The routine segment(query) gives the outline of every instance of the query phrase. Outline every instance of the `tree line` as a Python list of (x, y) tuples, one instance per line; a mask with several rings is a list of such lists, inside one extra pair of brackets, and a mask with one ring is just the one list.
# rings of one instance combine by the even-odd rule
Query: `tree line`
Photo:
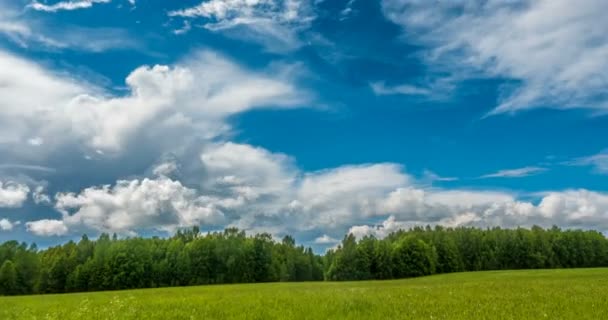
[(563, 268), (608, 267), (608, 239), (598, 231), (562, 230), (557, 227), (545, 229), (539, 227), (511, 229), (445, 228), (439, 226), (434, 228), (420, 227), (396, 232), (381, 240), (368, 236), (356, 242), (354, 235), (347, 235), (337, 249), (328, 251), (325, 255), (325, 280), (358, 280), (403, 278), (445, 273), (469, 271), (496, 270)]
[(369, 235), (357, 241), (352, 234), (347, 235), (339, 246), (326, 252), (323, 256), (314, 254), (312, 249), (297, 245), (292, 237), (288, 236), (277, 242), (268, 234), (246, 235), (244, 231), (233, 229), (202, 235), (197, 227), (180, 231), (170, 238), (135, 238), (119, 239), (104, 233), (96, 240), (90, 240), (85, 234), (78, 243), (73, 241), (40, 251), (35, 245), (10, 241), (0, 245), (0, 295), (76, 292), (212, 284), (293, 281), (392, 279), (453, 272), (510, 269), (594, 267), (608, 266), (608, 241), (601, 233), (592, 231), (532, 228), (528, 229), (493, 229), (429, 227), (398, 231), (381, 240)]
[(309, 248), (296, 245), (294, 239), (288, 235), (279, 242), (275, 242), (268, 233), (248, 237), (244, 231), (233, 229), (202, 235), (197, 228), (179, 232), (171, 238), (138, 238), (118, 239), (103, 233), (95, 242), (84, 235), (78, 243), (71, 241), (63, 245), (41, 250), (32, 245), (10, 241), (0, 245), (0, 295), (77, 292), (213, 284), (288, 281), (310, 281), (323, 279), (322, 259)]

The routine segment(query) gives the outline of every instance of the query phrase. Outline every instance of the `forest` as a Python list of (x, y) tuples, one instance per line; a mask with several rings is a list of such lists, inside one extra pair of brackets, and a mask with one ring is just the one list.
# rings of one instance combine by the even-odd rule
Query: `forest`
[(367, 236), (358, 240), (352, 234), (346, 235), (340, 245), (322, 255), (315, 254), (312, 249), (297, 245), (292, 236), (286, 236), (280, 241), (276, 241), (268, 234), (247, 235), (244, 231), (232, 228), (221, 232), (201, 233), (197, 227), (179, 231), (170, 238), (130, 238), (120, 239), (115, 235), (102, 234), (94, 241), (85, 235), (77, 242), (71, 241), (62, 245), (40, 250), (34, 245), (12, 241), (0, 244), (0, 295), (40, 294), (214, 284), (293, 281), (330, 281), (395, 279), (464, 271), (556, 268), (608, 267), (608, 240), (599, 231), (563, 230), (557, 227), (545, 229), (539, 227), (510, 229), (483, 229), (466, 227), (448, 228), (438, 227), (418, 227), (393, 233), (383, 239)]

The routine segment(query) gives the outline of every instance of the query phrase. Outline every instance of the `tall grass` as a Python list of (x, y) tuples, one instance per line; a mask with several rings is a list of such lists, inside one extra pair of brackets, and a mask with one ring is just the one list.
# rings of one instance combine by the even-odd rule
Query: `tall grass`
[(608, 315), (608, 269), (573, 269), (565, 270), (505, 271), (450, 274), (405, 280), (386, 281), (304, 283), (287, 283), (209, 286), (57, 295), (10, 297), (0, 298), (0, 319), (56, 319), (60, 320), (81, 319), (308, 319), (533, 319), (606, 319)]

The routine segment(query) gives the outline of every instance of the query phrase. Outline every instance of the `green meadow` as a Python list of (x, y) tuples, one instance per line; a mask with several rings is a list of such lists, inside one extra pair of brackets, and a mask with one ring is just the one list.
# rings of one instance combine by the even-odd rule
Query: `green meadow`
[(0, 298), (0, 319), (257, 319), (605, 319), (608, 315), (608, 268), (592, 269), (542, 270), (479, 272), (457, 273), (402, 280), (380, 281), (280, 283), (204, 286), (53, 295), (42, 295), (7, 297)]

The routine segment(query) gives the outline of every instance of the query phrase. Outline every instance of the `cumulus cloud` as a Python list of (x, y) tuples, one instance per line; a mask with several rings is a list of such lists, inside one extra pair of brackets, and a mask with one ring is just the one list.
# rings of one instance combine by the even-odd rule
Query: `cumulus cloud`
[(196, 190), (185, 187), (179, 182), (164, 178), (126, 181), (119, 181), (113, 186), (93, 187), (83, 190), (80, 194), (68, 193), (61, 193), (56, 196), (56, 208), (63, 214), (63, 222), (66, 227), (77, 227), (82, 226), (96, 230), (118, 232), (126, 234), (132, 233), (139, 229), (172, 229), (176, 227), (206, 224), (216, 224), (222, 222), (223, 216), (207, 198), (198, 196)]
[(169, 176), (178, 171), (178, 166), (175, 162), (172, 161), (168, 162), (162, 163), (153, 168), (153, 171), (152, 171), (155, 176)]
[(18, 222), (12, 222), (9, 220), (5, 218), (1, 219), (0, 220), (0, 231), (9, 231), (14, 230), (12, 229), (20, 223)]
[(484, 175), (479, 178), (516, 178), (525, 177), (541, 173), (547, 171), (547, 168), (537, 167), (522, 167), (524, 168), (510, 169), (500, 170), (494, 173)]
[[(176, 227), (195, 225), (229, 225), (251, 230), (268, 229), (272, 227), (278, 231), (292, 230), (297, 231), (325, 228), (341, 228), (354, 219), (369, 216), (377, 198), (410, 180), (408, 176), (400, 172), (401, 167), (393, 164), (376, 164), (340, 167), (335, 169), (309, 173), (299, 171), (288, 156), (249, 145), (227, 142), (206, 146), (200, 157), (200, 171), (204, 173), (197, 188), (186, 186), (161, 174), (152, 179), (118, 181), (115, 185), (86, 188), (78, 193), (61, 193), (56, 196), (55, 208), (61, 213), (64, 224), (71, 229), (131, 233), (146, 229), (172, 230)], [(173, 166), (164, 164), (156, 167), (160, 171)]]
[[(501, 193), (490, 193), (475, 191), (459, 192), (450, 195), (453, 191), (420, 191), (410, 190), (410, 192), (399, 192), (390, 196), (387, 204), (393, 213), (387, 219), (376, 225), (363, 224), (351, 227), (348, 231), (359, 237), (367, 235), (373, 235), (377, 237), (383, 237), (400, 229), (406, 229), (414, 226), (439, 225), (454, 227), (461, 226), (494, 227), (492, 226), (511, 227), (538, 225), (548, 227), (555, 225), (568, 228), (583, 228), (604, 231), (608, 230), (608, 194), (583, 190), (568, 190), (560, 192), (552, 192), (544, 194), (538, 203), (517, 200), (512, 195)], [(399, 205), (391, 207), (396, 201)]]
[(378, 201), (389, 192), (400, 186), (410, 183), (412, 179), (401, 170), (401, 166), (394, 164), (370, 164), (368, 165), (347, 166), (306, 174), (298, 188), (296, 198), (292, 204), (292, 209), (296, 212), (295, 216), (299, 221), (301, 228), (310, 230), (318, 228), (340, 228), (349, 223), (377, 214)]
[(64, 222), (60, 220), (43, 219), (43, 220), (27, 222), (26, 225), (27, 230), (33, 234), (40, 236), (60, 236), (64, 235), (68, 233), (68, 229)]
[[(223, 120), (233, 114), (259, 107), (292, 107), (309, 100), (308, 95), (296, 88), (292, 81), (294, 76), (290, 67), (274, 67), (272, 75), (248, 71), (216, 53), (205, 51), (195, 54), (189, 59), (175, 66), (143, 66), (133, 71), (126, 79), (131, 94), (119, 97), (112, 97), (99, 88), (57, 75), (35, 64), (0, 51), (0, 69), (5, 70), (0, 76), (2, 100), (0, 104), (0, 145), (16, 145), (21, 148), (33, 135), (48, 142), (37, 147), (41, 153), (68, 143), (80, 145), (95, 150), (112, 153), (121, 152), (124, 146), (135, 139), (148, 140), (160, 146), (175, 145), (174, 139), (181, 137), (182, 145), (187, 143), (183, 138), (209, 139), (225, 133), (229, 126)], [(5, 152), (15, 152), (12, 147)]]
[(298, 33), (308, 28), (311, 22), (315, 18), (310, 0), (207, 0), (196, 6), (180, 10), (170, 12), (168, 16), (187, 18), (201, 18), (206, 20), (204, 27), (209, 30), (225, 33), (230, 36), (262, 44), (270, 51), (287, 51), (295, 49), (302, 45)]
[(295, 171), (291, 167), (291, 159), (285, 155), (277, 153), (272, 153), (265, 149), (248, 145), (229, 142), (209, 147), (200, 157), (204, 168), (207, 173), (206, 186), (210, 190), (223, 188), (230, 189), (233, 194), (250, 198), (256, 198), (262, 195), (280, 194), (286, 190), (290, 189), (295, 180)]
[[(115, 185), (86, 188), (78, 193), (61, 193), (57, 195), (55, 207), (62, 215), (62, 219), (52, 223), (66, 228), (64, 233), (88, 230), (134, 234), (142, 230), (173, 230), (177, 227), (200, 225), (211, 227), (233, 226), (248, 230), (301, 234), (313, 232), (322, 235), (313, 241), (322, 246), (340, 238), (347, 231), (359, 236), (370, 235), (382, 237), (399, 229), (425, 225), (501, 227), (529, 226), (533, 225), (590, 228), (608, 231), (608, 194), (584, 190), (569, 190), (533, 195), (534, 201), (520, 199), (520, 195), (510, 192), (435, 188), (421, 185), (398, 165), (389, 163), (344, 166), (315, 172), (303, 172), (297, 168), (290, 157), (250, 145), (226, 142), (207, 145), (200, 156), (200, 171), (204, 173), (198, 186), (186, 186), (181, 182), (162, 175), (152, 178), (118, 181)], [(34, 233), (34, 227), (28, 227)]]
[(25, 201), (26, 201), (30, 191), (29, 187), (26, 185), (13, 182), (4, 182), (0, 181), (0, 208), (14, 208), (21, 207)]
[(608, 8), (606, 1), (590, 0), (578, 1), (575, 6), (568, 0), (464, 1), (452, 1), (432, 2), (416, 0), (382, 0), (382, 8), (385, 16), (391, 21), (403, 27), (411, 40), (429, 47), (431, 51), (425, 56), (429, 63), (443, 72), (451, 72), (456, 78), (486, 76), (513, 79), (514, 83), (503, 88), (501, 98), (493, 113), (511, 112), (537, 107), (572, 108), (579, 107), (599, 109), (608, 108), (605, 90), (608, 77), (603, 71), (608, 67), (606, 56), (608, 52), (608, 35), (602, 31), (608, 27), (608, 23), (603, 14)]
[[(126, 79), (129, 90), (127, 94), (115, 96), (98, 87), (54, 72), (22, 58), (0, 51), (0, 70), (0, 93), (3, 98), (0, 102), (0, 147), (2, 159), (8, 159), (6, 169), (40, 170), (44, 168), (12, 164), (25, 157), (35, 163), (48, 163), (45, 158), (57, 155), (81, 158), (86, 155), (97, 164), (106, 159), (111, 164), (113, 158), (128, 162), (148, 158), (147, 163), (156, 165), (147, 170), (155, 178), (122, 180), (110, 186), (85, 187), (77, 193), (64, 192), (55, 195), (55, 208), (63, 214), (59, 220), (30, 221), (27, 230), (38, 235), (59, 235), (78, 230), (112, 231), (130, 234), (141, 229), (170, 229), (184, 225), (218, 223), (223, 222), (225, 211), (232, 221), (242, 203), (252, 203), (249, 217), (262, 212), (260, 203), (284, 206), (282, 202), (268, 201), (276, 194), (283, 194), (282, 190), (290, 190), (297, 170), (292, 170), (289, 157), (251, 146), (222, 142), (231, 129), (226, 119), (235, 114), (257, 108), (294, 108), (310, 100), (310, 95), (295, 86), (297, 71), (290, 66), (274, 65), (263, 71), (250, 71), (214, 52), (201, 51), (172, 66), (143, 66), (133, 71)], [(0, 206), (19, 206), (27, 199), (29, 187), (12, 184), (1, 185)], [(190, 176), (193, 159), (197, 164), (190, 181), (201, 175), (197, 185), (187, 185), (171, 178), (181, 177), (180, 167), (184, 165), (184, 176)], [(36, 204), (51, 204), (51, 199), (44, 189), (38, 188), (31, 194)], [(33, 147), (29, 142), (34, 138), (44, 142)], [(194, 157), (189, 158), (191, 150), (198, 150)], [(63, 176), (63, 170), (49, 172)], [(61, 152), (65, 147), (72, 152)], [(144, 147), (147, 153), (139, 152)]]
[(75, 0), (73, 1), (60, 1), (53, 4), (45, 4), (37, 1), (33, 1), (28, 7), (38, 11), (50, 12), (67, 11), (90, 8), (96, 4), (103, 4), (110, 3), (112, 0)]

